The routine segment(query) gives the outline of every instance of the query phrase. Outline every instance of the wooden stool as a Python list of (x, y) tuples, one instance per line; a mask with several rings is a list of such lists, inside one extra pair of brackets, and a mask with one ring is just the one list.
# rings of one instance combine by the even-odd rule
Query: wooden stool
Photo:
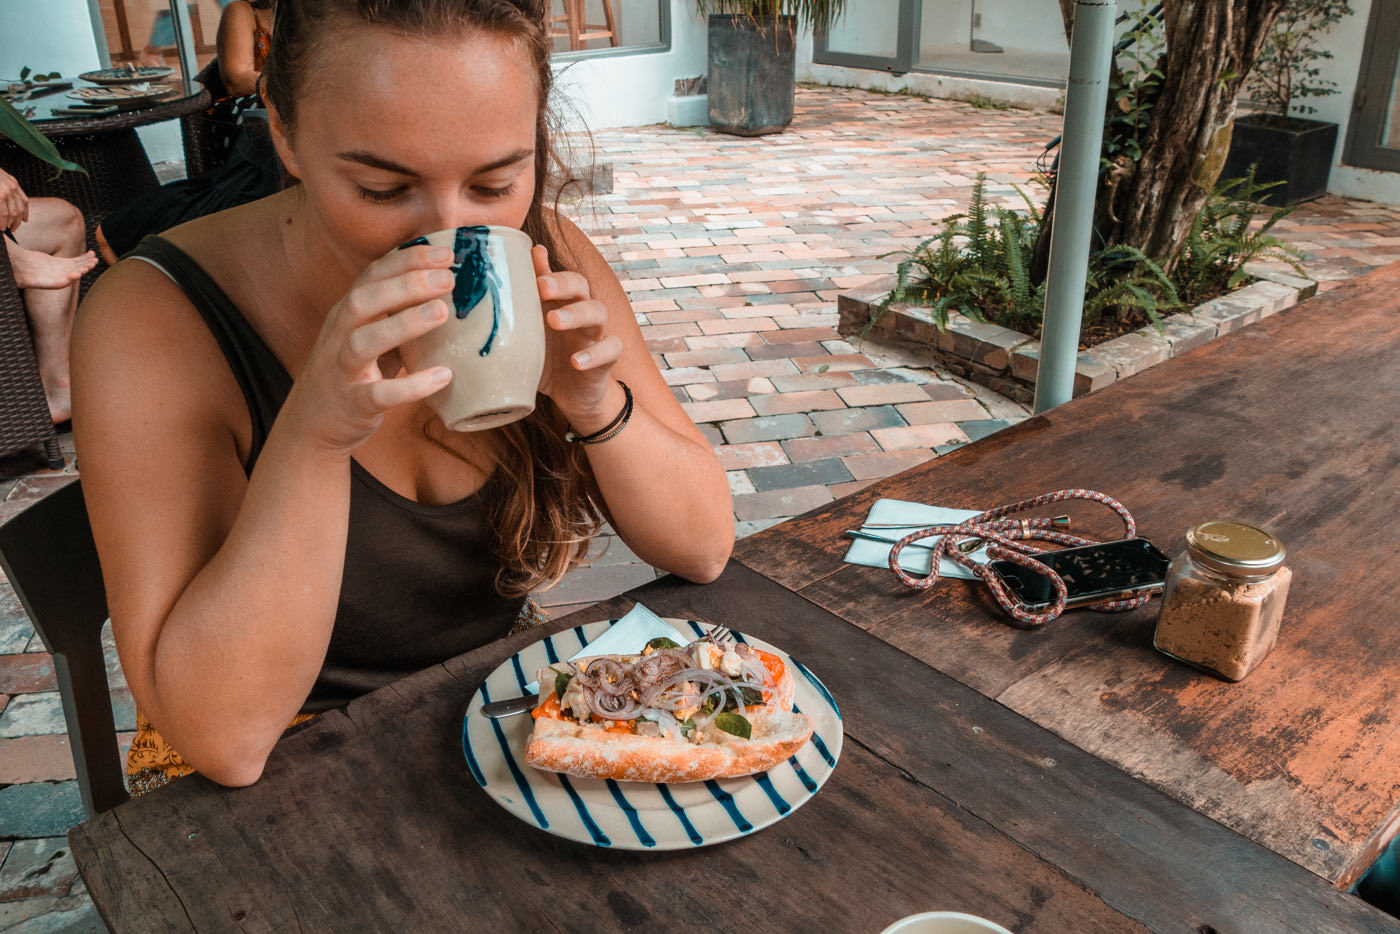
[(564, 12), (560, 15), (552, 15), (549, 20), (551, 39), (568, 38), (570, 51), (583, 49), (585, 42), (594, 39), (607, 38), (611, 46), (616, 47), (618, 42), (615, 22), (610, 0), (600, 0), (606, 24), (586, 24), (585, 4), (588, 0), (560, 0)]

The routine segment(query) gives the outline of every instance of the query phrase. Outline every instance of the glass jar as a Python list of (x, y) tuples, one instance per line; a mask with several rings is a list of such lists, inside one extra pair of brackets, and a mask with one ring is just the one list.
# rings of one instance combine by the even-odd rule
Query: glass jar
[(1266, 531), (1236, 521), (1212, 520), (1188, 529), (1186, 549), (1175, 558), (1168, 569), (1153, 645), (1163, 653), (1232, 681), (1242, 680), (1274, 647), (1292, 573), (1283, 564), (1285, 550), (1281, 541)]

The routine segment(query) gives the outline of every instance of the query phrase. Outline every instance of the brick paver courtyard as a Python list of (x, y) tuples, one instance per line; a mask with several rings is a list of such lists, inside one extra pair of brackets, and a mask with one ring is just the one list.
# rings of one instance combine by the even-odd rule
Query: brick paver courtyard
[[(750, 140), (664, 126), (598, 131), (593, 136), (598, 160), (614, 167), (615, 191), (596, 197), (580, 218), (623, 280), (650, 348), (677, 397), (711, 441), (730, 478), (738, 535), (748, 534), (995, 431), (1027, 415), (1023, 406), (943, 373), (908, 351), (848, 341), (836, 332), (836, 295), (894, 270), (892, 251), (909, 248), (937, 231), (941, 219), (963, 209), (978, 171), (987, 173), (990, 193), (1009, 205), (1020, 206), (1012, 185), (1027, 186), (1043, 144), (1059, 133), (1060, 117), (1049, 113), (979, 109), (968, 104), (843, 89), (799, 88), (796, 121), (786, 134)], [(81, 817), (52, 664), (6, 583), (0, 583), (0, 931), (21, 923), (34, 931), (101, 930), (81, 889), (61, 836)], [(1328, 196), (1304, 206), (1276, 230), (1309, 253), (1306, 267), (1323, 287), (1400, 258), (1400, 208)], [(613, 536), (604, 535), (594, 564), (574, 571), (541, 601), (558, 613), (614, 595), (656, 575)], [(64, 435), (69, 467), (48, 472), (33, 458), (0, 459), (0, 521), (73, 474), (71, 435)], [(119, 731), (134, 728), (134, 708), (111, 656)]]

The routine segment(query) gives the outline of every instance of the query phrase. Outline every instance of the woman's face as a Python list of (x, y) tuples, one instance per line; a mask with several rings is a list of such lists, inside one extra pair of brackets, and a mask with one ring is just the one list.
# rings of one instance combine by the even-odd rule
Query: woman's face
[(481, 31), (450, 39), (412, 38), (373, 26), (347, 26), (323, 44), (319, 62), (306, 70), (295, 125), (287, 135), (274, 123), (274, 137), (289, 171), (302, 181), (308, 230), (352, 276), (397, 245), (424, 233), (466, 225), (498, 225), (520, 228), (533, 198), (538, 91), (528, 55), (512, 41)]

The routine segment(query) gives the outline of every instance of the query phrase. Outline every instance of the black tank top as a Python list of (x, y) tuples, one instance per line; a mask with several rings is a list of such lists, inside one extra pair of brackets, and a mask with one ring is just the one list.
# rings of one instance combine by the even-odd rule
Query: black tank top
[[(353, 460), (348, 532), (342, 587), (326, 660), (303, 710), (314, 713), (337, 706), (400, 677), (465, 652), (507, 634), (525, 601), (503, 599), (491, 585), (499, 563), (494, 555), (495, 539), (485, 517), (495, 478), (476, 493), (458, 502), (439, 506), (423, 505), (393, 492)], [(219, 286), (193, 259), (164, 239), (148, 235), (130, 255), (151, 261), (177, 284), (200, 313), (220, 347), (246, 399), (252, 424), (252, 442), (245, 470), (250, 474), (277, 414), (292, 386), (291, 376)]]

